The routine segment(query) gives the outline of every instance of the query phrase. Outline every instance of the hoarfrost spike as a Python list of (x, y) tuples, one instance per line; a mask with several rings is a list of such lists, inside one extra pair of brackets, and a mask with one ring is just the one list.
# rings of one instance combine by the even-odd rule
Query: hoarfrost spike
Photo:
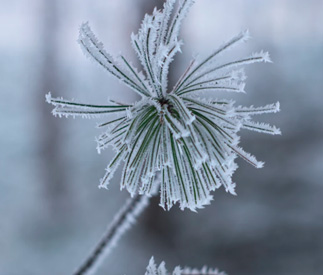
[[(239, 147), (239, 130), (244, 129), (274, 135), (280, 134), (280, 130), (274, 126), (251, 120), (254, 115), (279, 112), (279, 103), (271, 104), (260, 107), (236, 107), (233, 101), (216, 99), (213, 95), (220, 91), (245, 93), (245, 83), (246, 77), (242, 67), (247, 64), (272, 62), (268, 53), (263, 51), (243, 58), (222, 63), (220, 57), (234, 47), (248, 40), (250, 32), (244, 31), (219, 47), (203, 60), (193, 59), (172, 90), (168, 90), (168, 81), (169, 67), (176, 53), (180, 52), (182, 42), (179, 38), (180, 27), (194, 1), (190, 0), (166, 0), (162, 10), (153, 9), (153, 15), (146, 15), (137, 34), (131, 34), (131, 43), (143, 67), (143, 72), (139, 72), (122, 54), (115, 58), (107, 52), (86, 23), (81, 26), (79, 42), (85, 53), (108, 72), (141, 96), (140, 100), (129, 105), (118, 103), (118, 100), (111, 100), (105, 105), (84, 104), (52, 97), (50, 93), (46, 96), (46, 101), (54, 106), (53, 114), (58, 116), (92, 118), (111, 116), (110, 120), (99, 123), (98, 127), (105, 127), (105, 131), (97, 139), (97, 149), (99, 153), (110, 145), (115, 149), (116, 155), (109, 164), (99, 186), (106, 189), (118, 166), (124, 162), (120, 189), (126, 188), (132, 196), (139, 193), (149, 196), (157, 186), (160, 190), (160, 206), (168, 210), (178, 202), (181, 209), (188, 208), (193, 211), (209, 204), (212, 199), (211, 192), (222, 186), (231, 194), (236, 195), (236, 184), (232, 182), (232, 175), (238, 166), (235, 161), (238, 156), (257, 168), (261, 168), (265, 164)], [(161, 180), (155, 180), (160, 173)], [(206, 98), (205, 93), (212, 96)]]

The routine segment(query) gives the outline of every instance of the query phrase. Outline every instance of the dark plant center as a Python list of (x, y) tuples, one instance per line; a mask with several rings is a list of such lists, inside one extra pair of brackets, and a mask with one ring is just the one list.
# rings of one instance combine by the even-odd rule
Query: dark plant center
[(165, 105), (167, 105), (167, 110), (171, 113), (173, 114), (174, 112), (174, 106), (170, 103), (168, 99), (162, 98), (158, 100), (160, 101), (159, 102), (162, 107)]

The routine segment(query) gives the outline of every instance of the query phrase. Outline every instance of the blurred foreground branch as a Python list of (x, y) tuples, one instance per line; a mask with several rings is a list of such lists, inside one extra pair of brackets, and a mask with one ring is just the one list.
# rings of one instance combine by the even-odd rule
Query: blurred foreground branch
[(97, 245), (93, 251), (78, 270), (73, 274), (77, 275), (90, 274), (94, 274), (101, 263), (116, 245), (119, 240), (125, 232), (129, 229), (136, 219), (143, 211), (147, 207), (149, 203), (149, 197), (136, 194), (134, 197), (128, 199), (124, 206), (120, 210), (115, 216), (112, 222), (108, 227), (106, 232), (103, 236), (101, 240)]

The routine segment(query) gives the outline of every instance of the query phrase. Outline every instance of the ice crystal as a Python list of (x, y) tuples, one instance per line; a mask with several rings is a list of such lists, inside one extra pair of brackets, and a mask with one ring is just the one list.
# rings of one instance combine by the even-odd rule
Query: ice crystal
[[(178, 265), (174, 270), (172, 274), (173, 275), (226, 275), (226, 273), (222, 272), (221, 272), (217, 269), (215, 269), (204, 267), (200, 270), (196, 269), (187, 268), (181, 269)], [(147, 266), (145, 275), (169, 275), (165, 266), (165, 262), (163, 262), (157, 267), (156, 263), (155, 265), (154, 257), (152, 257), (149, 262), (149, 265)]]
[[(101, 189), (107, 187), (120, 163), (124, 162), (121, 184), (121, 189), (125, 188), (133, 195), (137, 193), (149, 195), (156, 185), (160, 185), (160, 205), (165, 209), (170, 209), (174, 203), (179, 202), (181, 209), (188, 208), (195, 210), (209, 203), (212, 198), (210, 192), (222, 186), (235, 196), (235, 185), (232, 181), (232, 175), (237, 168), (235, 160), (238, 155), (256, 168), (263, 168), (263, 163), (239, 147), (239, 129), (245, 129), (274, 135), (280, 134), (280, 130), (267, 124), (251, 121), (253, 115), (279, 112), (279, 103), (267, 105), (263, 107), (235, 107), (233, 101), (219, 100), (205, 96), (205, 92), (215, 93), (221, 91), (244, 93), (245, 83), (245, 75), (242, 66), (258, 62), (271, 62), (267, 52), (255, 53), (245, 58), (220, 64), (217, 57), (234, 46), (247, 40), (249, 36), (248, 31), (243, 32), (221, 46), (205, 59), (200, 61), (193, 60), (173, 88), (168, 90), (168, 77), (169, 67), (176, 53), (180, 51), (182, 41), (178, 39), (181, 24), (194, 0), (183, 0), (176, 5), (177, 0), (167, 0), (162, 10), (153, 9), (153, 15), (146, 15), (138, 33), (131, 36), (132, 45), (142, 65), (144, 73), (140, 72), (122, 55), (115, 58), (108, 54), (93, 33), (87, 22), (80, 27), (79, 42), (85, 54), (142, 97), (139, 101), (128, 105), (111, 101), (106, 105), (82, 104), (58, 98), (53, 98), (48, 93), (47, 101), (55, 106), (52, 114), (60, 116), (78, 116), (89, 118), (118, 114), (107, 122), (99, 124), (98, 127), (107, 127), (106, 131), (96, 139), (98, 152), (110, 145), (116, 149), (116, 155), (108, 166), (100, 184)], [(159, 172), (161, 176), (161, 183), (154, 179)]]

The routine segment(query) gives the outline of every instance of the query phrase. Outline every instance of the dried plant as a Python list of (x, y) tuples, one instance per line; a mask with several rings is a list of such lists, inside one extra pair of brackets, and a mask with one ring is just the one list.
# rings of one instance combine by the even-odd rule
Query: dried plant
[[(60, 117), (79, 116), (85, 118), (100, 118), (104, 116), (111, 116), (107, 122), (101, 122), (98, 127), (108, 129), (97, 138), (97, 149), (99, 153), (110, 145), (117, 151), (115, 156), (109, 164), (99, 186), (106, 189), (120, 163), (124, 162), (120, 189), (126, 188), (132, 196), (143, 195), (151, 196), (153, 190), (160, 189), (160, 206), (169, 210), (177, 201), (181, 209), (188, 208), (194, 211), (209, 203), (212, 199), (211, 192), (223, 185), (227, 192), (235, 195), (235, 185), (232, 181), (232, 176), (237, 167), (235, 160), (238, 156), (257, 168), (263, 167), (263, 163), (239, 147), (239, 130), (244, 129), (273, 135), (280, 134), (280, 130), (267, 124), (252, 121), (254, 115), (279, 112), (279, 103), (258, 107), (246, 107), (236, 106), (232, 100), (219, 100), (214, 98), (214, 93), (220, 91), (244, 93), (246, 78), (242, 67), (248, 64), (271, 61), (267, 52), (254, 53), (247, 57), (222, 63), (219, 60), (220, 55), (249, 38), (248, 31), (243, 32), (221, 46), (206, 58), (201, 60), (193, 59), (174, 87), (170, 89), (168, 83), (169, 67), (176, 53), (180, 52), (182, 43), (178, 38), (182, 22), (194, 0), (183, 0), (176, 6), (177, 0), (167, 0), (162, 10), (154, 9), (153, 14), (145, 16), (138, 34), (132, 34), (131, 39), (132, 45), (141, 63), (143, 72), (139, 72), (123, 55), (114, 58), (107, 52), (86, 23), (81, 26), (80, 31), (79, 42), (86, 55), (142, 97), (139, 101), (129, 104), (123, 104), (113, 100), (104, 105), (82, 104), (46, 95), (47, 102), (55, 106), (53, 114)], [(161, 175), (161, 180), (156, 180), (157, 175)]]
[[(244, 92), (244, 84), (245, 76), (243, 70), (231, 70), (234, 68), (257, 62), (270, 62), (268, 53), (260, 52), (245, 58), (222, 64), (216, 58), (223, 52), (248, 39), (248, 31), (243, 32), (223, 45), (204, 60), (200, 61), (193, 60), (173, 89), (168, 89), (168, 78), (169, 66), (182, 43), (178, 38), (181, 23), (193, 1), (189, 0), (183, 1), (172, 20), (170, 19), (176, 0), (170, 0), (165, 3), (163, 11), (155, 9), (152, 16), (146, 15), (138, 34), (131, 36), (132, 44), (144, 69), (145, 75), (139, 71), (122, 55), (115, 59), (104, 50), (102, 43), (97, 40), (87, 23), (83, 24), (80, 30), (79, 42), (86, 54), (93, 59), (111, 74), (123, 82), (141, 96), (141, 100), (132, 104), (122, 104), (112, 101), (107, 105), (81, 104), (47, 96), (47, 101), (55, 106), (53, 115), (64, 116), (98, 117), (118, 113), (118, 117), (98, 126), (110, 128), (97, 138), (99, 152), (111, 144), (116, 151), (116, 156), (107, 167), (107, 171), (99, 186), (106, 189), (120, 162), (125, 161), (121, 183), (121, 189), (126, 188), (133, 195), (137, 193), (149, 195), (153, 187), (160, 184), (161, 206), (170, 209), (174, 203), (179, 202), (182, 209), (186, 207), (194, 210), (208, 204), (212, 198), (210, 192), (223, 185), (228, 192), (235, 195), (235, 185), (232, 181), (232, 175), (237, 167), (235, 160), (237, 155), (259, 169), (264, 165), (238, 146), (239, 140), (238, 132), (241, 128), (271, 134), (279, 134), (280, 130), (267, 124), (252, 122), (251, 116), (259, 114), (277, 112), (280, 104), (273, 104), (262, 107), (235, 107), (232, 101), (198, 97), (203, 93), (213, 91)], [(158, 171), (163, 175), (161, 183), (154, 180)]]

